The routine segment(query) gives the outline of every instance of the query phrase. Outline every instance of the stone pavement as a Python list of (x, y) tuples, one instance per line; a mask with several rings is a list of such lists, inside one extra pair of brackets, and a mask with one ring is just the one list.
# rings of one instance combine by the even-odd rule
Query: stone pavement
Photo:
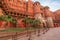
[(52, 28), (45, 34), (40, 36), (39, 39), (40, 40), (60, 40), (60, 27), (56, 28)]
[[(44, 34), (41, 33), (41, 36), (37, 36), (37, 33), (36, 35), (32, 35), (31, 38), (33, 40), (60, 40), (60, 27), (56, 28), (53, 28), (49, 29), (49, 31)], [(28, 37), (24, 37), (22, 38), (18, 37), (21, 39), (18, 40), (28, 40)]]
[[(36, 31), (36, 34), (32, 34), (31, 37), (32, 40), (60, 40), (60, 27), (58, 28), (53, 28), (49, 29), (49, 31), (44, 34), (41, 33), (43, 32), (39, 33), (42, 35), (38, 36), (37, 35), (38, 33)], [(27, 39), (30, 38), (25, 35), (21, 36), (19, 34), (16, 38), (18, 39), (16, 40), (29, 40)], [(12, 40), (12, 37), (8, 37), (7, 39), (5, 38), (0, 38), (0, 40)]]

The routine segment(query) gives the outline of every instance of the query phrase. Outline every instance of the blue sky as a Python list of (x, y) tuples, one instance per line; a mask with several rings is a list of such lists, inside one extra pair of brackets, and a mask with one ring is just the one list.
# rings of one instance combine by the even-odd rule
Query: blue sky
[(59, 9), (60, 9), (60, 0), (32, 0), (35, 1), (39, 1), (42, 5), (47, 6), (51, 7), (50, 8), (50, 10), (55, 11)]

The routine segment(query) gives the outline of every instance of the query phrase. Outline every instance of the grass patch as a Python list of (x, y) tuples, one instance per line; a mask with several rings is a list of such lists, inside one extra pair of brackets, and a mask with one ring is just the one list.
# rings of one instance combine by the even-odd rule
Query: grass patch
[(4, 30), (0, 30), (0, 32), (19, 32), (27, 30), (34, 30), (38, 28), (28, 27), (26, 28), (11, 28)]
[(9, 28), (11, 29), (1, 30), (0, 31), (1, 32), (15, 32), (24, 31), (26, 29), (22, 28)]

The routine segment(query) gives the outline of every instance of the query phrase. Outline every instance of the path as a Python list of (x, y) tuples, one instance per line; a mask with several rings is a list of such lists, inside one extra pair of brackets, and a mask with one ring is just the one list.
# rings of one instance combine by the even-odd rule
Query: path
[[(60, 27), (58, 28), (53, 28), (49, 29), (49, 31), (44, 34), (41, 33), (41, 36), (38, 37), (37, 35), (37, 31), (35, 35), (32, 34), (31, 39), (34, 40), (60, 40)], [(28, 37), (26, 35), (22, 36), (18, 35), (16, 38), (18, 39), (16, 40), (28, 40)], [(1, 39), (0, 37), (0, 40), (6, 40), (4, 39), (8, 40), (12, 40), (11, 36), (10, 38), (9, 36), (8, 39), (4, 38)]]
[(60, 27), (58, 28), (54, 28), (50, 29), (47, 33), (39, 37), (39, 40), (60, 40)]

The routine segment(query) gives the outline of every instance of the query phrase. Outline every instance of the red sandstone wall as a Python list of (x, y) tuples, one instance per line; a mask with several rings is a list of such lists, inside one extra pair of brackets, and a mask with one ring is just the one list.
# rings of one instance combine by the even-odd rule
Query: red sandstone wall
[(18, 19), (17, 22), (17, 27), (25, 27), (25, 23), (21, 21), (23, 20), (22, 19)]
[(55, 18), (55, 20), (60, 20), (60, 10), (58, 10), (54, 12)]
[(39, 2), (35, 2), (34, 5), (34, 13), (38, 14), (38, 13), (42, 15), (44, 18), (44, 8)]
[[(25, 13), (26, 11), (27, 15), (34, 15), (36, 13), (42, 13), (40, 14), (47, 16), (45, 17), (50, 17), (52, 15), (50, 9), (49, 11), (48, 7), (45, 7), (45, 8), (38, 2), (33, 2), (30, 0), (27, 2), (25, 1), (13, 0), (8, 1), (10, 0), (4, 0), (4, 2), (8, 9), (9, 10), (16, 12)], [(34, 16), (30, 16), (28, 17), (32, 17)]]
[(55, 24), (54, 22), (55, 27), (60, 27), (60, 8), (58, 11), (57, 9), (54, 13), (54, 17), (56, 18), (54, 20)]
[(22, 12), (25, 12), (26, 10), (26, 4), (23, 2), (16, 0), (12, 1), (14, 0), (8, 1), (10, 0), (4, 0), (8, 8), (9, 7), (11, 9)]
[(44, 13), (46, 17), (52, 17), (52, 12), (50, 11), (48, 6), (47, 5), (44, 9)]
[(40, 4), (37, 2), (35, 2), (34, 5), (34, 13), (40, 13)]
[(33, 2), (32, 1), (28, 1), (27, 9), (28, 15), (33, 15), (34, 13), (33, 6)]
[[(13, 0), (8, 1), (10, 0), (4, 0), (5, 6), (9, 9), (5, 9), (13, 12), (18, 12), (22, 14), (23, 12), (25, 14), (26, 11), (27, 15), (30, 15), (27, 17), (31, 18), (34, 17), (35, 12), (37, 14), (37, 13), (41, 13), (43, 15), (47, 17), (51, 17), (56, 20), (60, 20), (59, 17), (60, 19), (60, 11), (53, 12), (55, 13), (53, 15), (52, 13), (49, 9), (49, 7), (44, 7), (38, 2), (33, 2), (29, 0), (28, 2), (25, 1)], [(16, 20), (18, 21), (18, 25), (22, 27), (24, 27), (24, 24), (21, 19)], [(31, 15), (32, 15), (32, 16), (31, 17)], [(37, 16), (37, 17), (38, 17), (39, 16)]]

